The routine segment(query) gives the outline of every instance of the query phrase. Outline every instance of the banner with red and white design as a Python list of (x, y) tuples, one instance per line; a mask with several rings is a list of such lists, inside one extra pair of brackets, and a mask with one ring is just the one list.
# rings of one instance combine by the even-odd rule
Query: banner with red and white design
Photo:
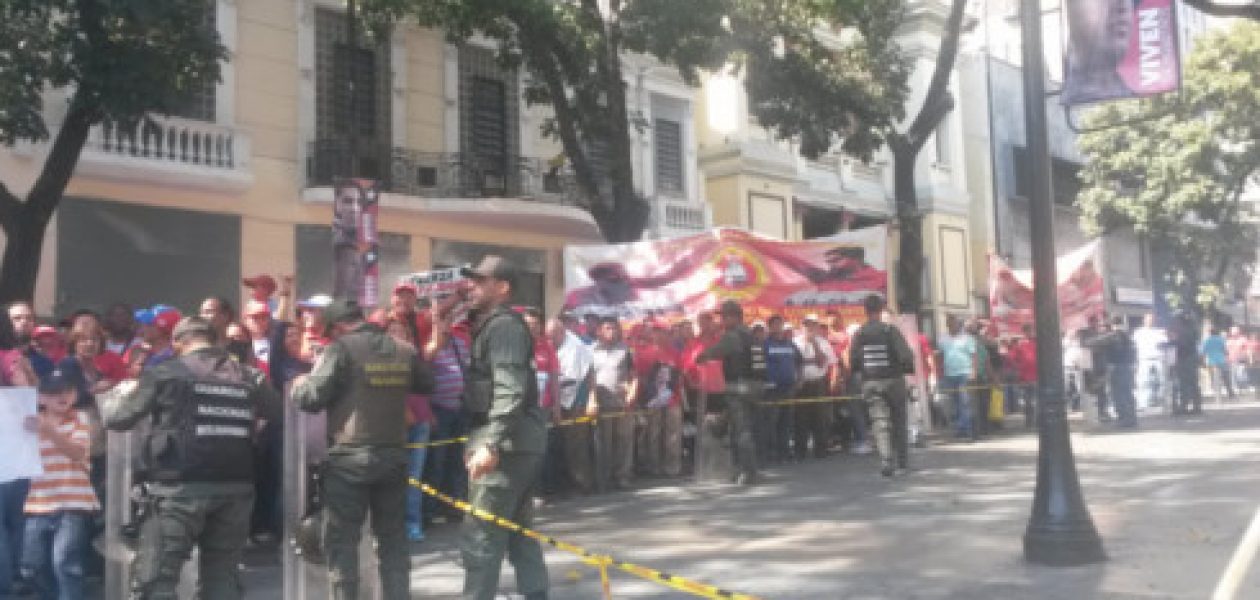
[[(1100, 241), (1096, 240), (1057, 259), (1058, 293), (1062, 331), (1072, 331), (1085, 327), (1090, 316), (1102, 317), (1106, 310), (1105, 288), (1099, 258)], [(1035, 322), (1032, 269), (1011, 269), (1007, 263), (998, 256), (990, 255), (990, 304), (992, 320), (1002, 334), (1019, 334), (1023, 326)]]

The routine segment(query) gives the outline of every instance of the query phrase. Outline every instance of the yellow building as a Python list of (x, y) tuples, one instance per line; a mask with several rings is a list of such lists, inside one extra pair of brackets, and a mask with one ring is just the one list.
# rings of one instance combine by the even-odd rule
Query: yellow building
[[(218, 86), (210, 86), (175, 117), (160, 117), (132, 131), (101, 125), (95, 129), (48, 235), (35, 300), (39, 314), (61, 314), (78, 307), (102, 308), (116, 300), (142, 305), (161, 302), (191, 310), (206, 295), (240, 296), (240, 277), (258, 273), (295, 274), (300, 295), (326, 291), (331, 285), (331, 181), (351, 173), (383, 181), (380, 265), (383, 288), (407, 272), (474, 261), (487, 252), (513, 255), (529, 274), (518, 301), (555, 310), (562, 299), (561, 250), (566, 243), (597, 243), (601, 237), (588, 213), (575, 206), (577, 195), (570, 176), (552, 160), (561, 150), (538, 132), (545, 114), (523, 102), (520, 73), (502, 71), (485, 44), (448, 45), (440, 32), (402, 25), (385, 40), (364, 39), (351, 47), (342, 3), (335, 0), (216, 0), (212, 19), (231, 55)], [(652, 124), (634, 139), (637, 184), (654, 206), (648, 236), (667, 236), (703, 229), (709, 224), (696, 167), (696, 144), (691, 115), (694, 91), (651, 62), (626, 59), (632, 110)], [(38, 173), (48, 146), (28, 144), (0, 151), (0, 172), (9, 188), (24, 195)]]
[[(700, 159), (715, 225), (737, 226), (780, 239), (799, 240), (833, 235), (843, 229), (894, 222), (891, 155), (884, 151), (868, 164), (837, 152), (812, 161), (799, 156), (792, 144), (777, 140), (751, 117), (740, 81), (718, 73), (707, 78), (697, 95)], [(984, 296), (984, 273), (977, 274), (970, 215), (972, 198), (965, 169), (961, 113), (957, 110), (951, 112), (920, 155), (916, 170), (919, 204), (924, 213), (925, 297), (921, 326), (930, 331), (942, 331), (946, 314), (971, 316), (980, 306), (976, 298)], [(936, 0), (915, 0), (907, 3), (907, 16), (898, 39), (913, 61), (908, 114), (917, 111), (930, 80), (949, 3)], [(895, 225), (888, 244), (890, 270), (898, 257)], [(956, 74), (950, 86), (956, 99), (960, 98)], [(890, 277), (891, 295), (896, 296), (895, 277)], [(825, 44), (829, 32), (819, 31)]]

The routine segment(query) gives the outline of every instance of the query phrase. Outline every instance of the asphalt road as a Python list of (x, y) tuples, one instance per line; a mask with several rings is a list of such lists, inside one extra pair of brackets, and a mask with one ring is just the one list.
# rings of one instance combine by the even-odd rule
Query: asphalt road
[[(766, 482), (753, 488), (661, 482), (635, 491), (569, 500), (542, 509), (536, 528), (550, 536), (628, 561), (767, 599), (1156, 599), (1207, 599), (1260, 500), (1260, 405), (1238, 403), (1195, 418), (1144, 417), (1140, 431), (1123, 433), (1075, 422), (1073, 439), (1086, 498), (1110, 558), (1104, 565), (1050, 569), (1024, 563), (1021, 538), (1028, 519), (1035, 476), (1036, 436), (1015, 430), (975, 444), (936, 443), (911, 455), (915, 470), (903, 479), (883, 480), (873, 457), (842, 456), (768, 469)], [(436, 526), (413, 553), (413, 598), (456, 598), (461, 585), (456, 526)], [(598, 573), (568, 553), (548, 549), (553, 600), (601, 598)], [(250, 598), (279, 598), (276, 556), (253, 553), (247, 577)], [(686, 598), (687, 594), (614, 570), (611, 581), (614, 598)], [(1252, 572), (1239, 598), (1260, 598), (1260, 573)], [(506, 594), (513, 589), (512, 569), (506, 564), (501, 585)]]

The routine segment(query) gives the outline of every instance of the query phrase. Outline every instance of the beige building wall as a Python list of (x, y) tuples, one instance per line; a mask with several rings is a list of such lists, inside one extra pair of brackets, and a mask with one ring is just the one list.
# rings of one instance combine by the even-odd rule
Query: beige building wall
[[(219, 110), (219, 122), (249, 136), (250, 151), (246, 159), (251, 180), (244, 186), (187, 183), (179, 178), (145, 178), (142, 163), (134, 169), (140, 173), (117, 177), (86, 174), (81, 168), (65, 192), (68, 197), (240, 216), (240, 274), (270, 273), (278, 277), (296, 272), (296, 225), (331, 223), (331, 205), (302, 200), (306, 182), (306, 148), (309, 142), (301, 124), (303, 84), (313, 85), (315, 75), (299, 59), (302, 20), (323, 0), (253, 0), (246, 2), (219, 0), (235, 9), (234, 23), (219, 23), (220, 30), (235, 29), (224, 38), (236, 40), (224, 80), (236, 82), (232, 89), (218, 92), (230, 94), (229, 115)], [(411, 236), (411, 267), (418, 270), (429, 268), (433, 239), (443, 239), (541, 250), (547, 254), (546, 288), (548, 308), (558, 310), (563, 294), (559, 257), (566, 242), (591, 243), (598, 238), (593, 226), (576, 225), (586, 213), (571, 207), (561, 221), (550, 222), (528, 209), (530, 203), (518, 202), (515, 207), (485, 204), (487, 210), (510, 211), (525, 207), (527, 219), (505, 228), (502, 218), (487, 225), (465, 212), (455, 216), (383, 207), (379, 230)], [(395, 83), (404, 82), (392, 99), (403, 106), (402, 121), (392, 125), (403, 130), (406, 148), (423, 152), (458, 152), (445, 143), (450, 114), (458, 114), (448, 100), (448, 47), (440, 32), (407, 26), (398, 33), (405, 37), (399, 46), (405, 67)], [(18, 193), (25, 193), (41, 168), (45, 147), (36, 145), (12, 151), (0, 148), (0, 172), (6, 185)], [(49, 315), (56, 304), (56, 218), (45, 244), (36, 297), (39, 314)], [(383, 290), (393, 282), (382, 282)]]

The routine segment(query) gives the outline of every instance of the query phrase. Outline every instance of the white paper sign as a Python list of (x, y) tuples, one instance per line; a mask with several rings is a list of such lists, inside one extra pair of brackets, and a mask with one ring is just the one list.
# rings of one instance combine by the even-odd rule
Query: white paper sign
[(37, 394), (34, 388), (0, 387), (0, 440), (5, 440), (4, 456), (0, 460), (0, 482), (4, 482), (43, 475), (42, 463), (40, 455), (38, 433), (27, 430), (25, 423), (28, 418), (37, 415)]

